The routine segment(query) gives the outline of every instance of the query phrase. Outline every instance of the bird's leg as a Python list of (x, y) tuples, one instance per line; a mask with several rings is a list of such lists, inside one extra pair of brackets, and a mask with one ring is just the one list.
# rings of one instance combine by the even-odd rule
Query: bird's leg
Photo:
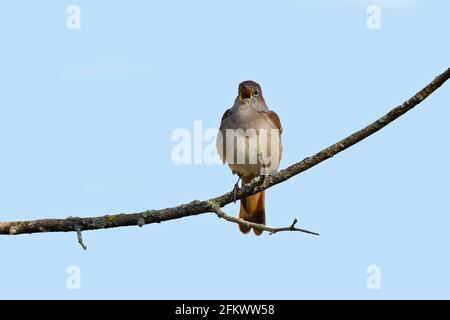
[(233, 202), (236, 203), (237, 192), (241, 189), (239, 187), (239, 183), (241, 179), (240, 176), (234, 186), (233, 191)]

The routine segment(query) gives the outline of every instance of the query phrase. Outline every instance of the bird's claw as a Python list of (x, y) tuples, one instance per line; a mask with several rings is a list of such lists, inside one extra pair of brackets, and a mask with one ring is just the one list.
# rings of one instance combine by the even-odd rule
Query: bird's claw
[[(239, 178), (235, 184), (233, 188), (232, 197), (233, 202), (236, 203), (237, 194), (240, 189), (239, 187), (239, 183), (241, 179), (240, 176)], [(233, 170), (233, 174), (235, 174), (234, 172)]]
[(234, 186), (233, 191), (233, 202), (236, 203), (237, 194), (240, 189), (238, 184), (237, 182)]

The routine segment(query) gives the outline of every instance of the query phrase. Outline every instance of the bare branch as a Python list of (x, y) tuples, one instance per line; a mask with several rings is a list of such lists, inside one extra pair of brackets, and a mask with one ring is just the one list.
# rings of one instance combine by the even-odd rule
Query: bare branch
[(305, 233), (319, 236), (318, 233), (303, 229), (296, 228), (297, 219), (294, 219), (294, 222), (288, 227), (277, 228), (266, 226), (266, 225), (249, 222), (240, 218), (233, 217), (228, 215), (224, 212), (223, 212), (219, 206), (212, 204), (210, 209), (216, 213), (219, 218), (223, 218), (227, 221), (231, 222), (251, 228), (262, 231), (266, 231), (270, 234), (274, 234), (279, 232), (288, 231), (296, 231)]
[(85, 250), (87, 250), (87, 246), (84, 243), (82, 237), (82, 232), (80, 228), (77, 228), (76, 233), (77, 231), (77, 235), (78, 241), (81, 247)]
[[(233, 201), (233, 192), (229, 192), (221, 196), (204, 201), (197, 200), (171, 208), (134, 213), (108, 215), (96, 217), (57, 219), (47, 219), (28, 221), (0, 222), (0, 234), (9, 235), (44, 232), (72, 232), (129, 226), (139, 226), (192, 216), (214, 211), (213, 207), (221, 208)], [(258, 177), (247, 184), (236, 193), (236, 199), (240, 199), (257, 193), (289, 179), (309, 169), (341, 152), (380, 130), (419, 104), (428, 97), (450, 78), (450, 68), (449, 68), (411, 98), (393, 109), (377, 120), (367, 126), (312, 156), (306, 158), (275, 174), (262, 179)], [(289, 229), (296, 228), (294, 223)]]

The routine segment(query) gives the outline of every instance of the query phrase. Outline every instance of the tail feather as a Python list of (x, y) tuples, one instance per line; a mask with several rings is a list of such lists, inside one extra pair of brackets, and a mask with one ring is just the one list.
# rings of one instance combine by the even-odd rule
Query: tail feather
[[(256, 194), (243, 199), (241, 199), (240, 210), (239, 217), (247, 221), (251, 222), (265, 225), (265, 192), (263, 191)], [(241, 225), (239, 226), (240, 231), (245, 234), (249, 233), (251, 228)], [(263, 231), (252, 229), (256, 235), (261, 235)]]

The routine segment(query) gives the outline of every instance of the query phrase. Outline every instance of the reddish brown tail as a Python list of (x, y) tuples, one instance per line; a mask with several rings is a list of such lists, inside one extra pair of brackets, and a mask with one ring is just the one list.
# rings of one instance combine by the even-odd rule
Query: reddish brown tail
[[(265, 195), (264, 191), (263, 191), (256, 194), (240, 200), (241, 201), (239, 217), (247, 221), (260, 224), (265, 224)], [(239, 225), (239, 230), (245, 234), (249, 233), (251, 228), (245, 226)], [(253, 229), (256, 235), (261, 235), (262, 231)]]

